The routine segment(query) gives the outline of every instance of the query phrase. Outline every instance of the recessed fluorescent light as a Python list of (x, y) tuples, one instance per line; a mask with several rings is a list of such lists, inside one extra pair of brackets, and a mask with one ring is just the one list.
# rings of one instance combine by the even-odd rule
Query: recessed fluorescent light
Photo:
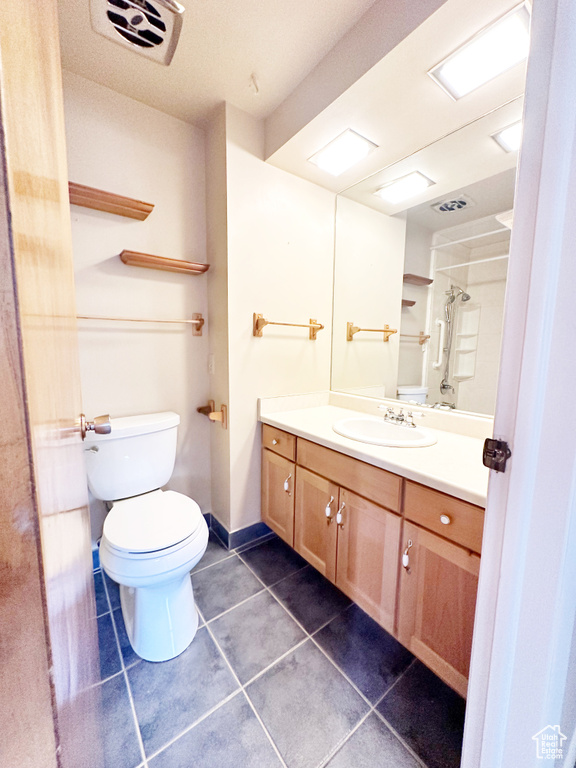
[(415, 196), (423, 191), (427, 188), (436, 183), (417, 171), (413, 172), (390, 183), (378, 189), (374, 194), (380, 197), (385, 201), (392, 204), (396, 204)]
[(350, 129), (349, 128), (308, 159), (320, 168), (335, 176), (339, 175), (367, 156), (377, 145)]
[(512, 67), (527, 57), (529, 46), (529, 12), (523, 4), (478, 33), (464, 45), (427, 73), (455, 99), (459, 99)]
[(522, 138), (522, 121), (519, 121), (511, 125), (492, 135), (492, 138), (507, 152), (517, 151), (520, 147)]

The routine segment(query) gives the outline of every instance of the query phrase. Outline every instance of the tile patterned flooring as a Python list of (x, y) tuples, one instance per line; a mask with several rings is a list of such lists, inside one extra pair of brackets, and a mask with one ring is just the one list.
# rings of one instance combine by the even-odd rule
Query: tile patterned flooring
[(100, 651), (102, 718), (105, 768), (401, 768), (455, 768), (459, 767), (465, 702), (281, 540), (273, 535), (228, 552), (211, 532), (207, 553), (191, 575), (201, 623), (194, 641), (181, 656), (158, 665), (141, 660), (130, 648), (120, 608), (118, 586), (99, 570), (95, 574)]

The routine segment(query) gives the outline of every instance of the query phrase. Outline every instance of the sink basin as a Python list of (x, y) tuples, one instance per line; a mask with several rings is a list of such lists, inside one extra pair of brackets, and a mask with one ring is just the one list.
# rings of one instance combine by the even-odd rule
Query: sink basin
[(338, 434), (351, 439), (370, 444), (391, 447), (424, 447), (434, 445), (438, 440), (433, 431), (422, 427), (409, 428), (388, 422), (381, 418), (366, 416), (355, 416), (341, 419), (333, 424), (333, 430)]

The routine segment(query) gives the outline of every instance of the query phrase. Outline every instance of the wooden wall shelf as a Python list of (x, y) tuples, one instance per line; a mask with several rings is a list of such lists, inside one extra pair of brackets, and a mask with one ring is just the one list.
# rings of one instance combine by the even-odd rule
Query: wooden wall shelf
[(402, 307), (411, 307), (415, 305), (416, 303), (416, 301), (414, 300), (402, 299)]
[(166, 271), (176, 272), (197, 275), (203, 274), (208, 270), (210, 265), (169, 258), (126, 250), (123, 250), (119, 256), (123, 263), (132, 266), (137, 266)]
[(75, 183), (69, 181), (69, 191), (70, 203), (84, 207), (140, 220), (145, 220), (154, 208), (153, 204), (134, 199)]
[(403, 274), (403, 282), (415, 285), (421, 286), (425, 286), (429, 285), (433, 283), (433, 279), (409, 273)]

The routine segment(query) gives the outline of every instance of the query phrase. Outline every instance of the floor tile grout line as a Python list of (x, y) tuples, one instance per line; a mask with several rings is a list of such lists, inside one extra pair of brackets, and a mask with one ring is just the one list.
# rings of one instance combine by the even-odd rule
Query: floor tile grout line
[(243, 692), (240, 687), (238, 688), (208, 710), (182, 731), (172, 738), (149, 756), (148, 756), (147, 760), (151, 761), (166, 750), (217, 711)]
[(250, 542), (247, 542), (244, 544), (239, 545), (231, 550), (239, 553), (253, 549), (266, 543), (272, 541), (279, 540), (278, 534), (271, 533)]
[(376, 709), (388, 694), (404, 676), (416, 661), (415, 657), (406, 668), (399, 676), (384, 692), (371, 707), (371, 708), (359, 722), (323, 760), (316, 768), (325, 768), (326, 764), (334, 757), (360, 727), (372, 714), (376, 715), (391, 732), (409, 752), (411, 756), (415, 756), (422, 765), (427, 768), (422, 761), (414, 752), (394, 730), (390, 729), (389, 724), (380, 714)]
[(287, 768), (286, 764), (280, 752), (271, 735), (262, 720), (254, 705), (227, 657), (217, 640), (210, 627), (206, 625), (207, 630), (216, 647), (224, 659), (237, 683), (240, 687), (242, 692), (250, 705), (272, 747), (278, 757), (283, 768)]
[(310, 638), (306, 636), (268, 665), (252, 677), (242, 686), (246, 688), (250, 686), (266, 673), (279, 662), (285, 659), (292, 653), (305, 644)]
[[(312, 633), (308, 632), (298, 620), (291, 614), (289, 610), (253, 570), (248, 563), (244, 563), (261, 582), (269, 593), (281, 606), (314, 644), (370, 707), (371, 711), (375, 709), (395, 686), (399, 681), (413, 665), (416, 661), (415, 657), (406, 668), (399, 676), (384, 692), (374, 705), (351, 679), (329, 655), (317, 641), (315, 637), (319, 632), (336, 618), (351, 608), (355, 604), (353, 601), (339, 613), (334, 615)], [(283, 658), (298, 647), (304, 643), (300, 643), (281, 657)], [(280, 660), (278, 659), (273, 664), (269, 665), (268, 669)], [(264, 673), (264, 669), (260, 674), (255, 677), (257, 677)]]
[(233, 559), (231, 558), (238, 555), (235, 551), (227, 551), (227, 555), (224, 557), (214, 562), (204, 566), (200, 567), (194, 567), (191, 572), (191, 575), (195, 575), (206, 570), (222, 563), (228, 560)]
[[(323, 758), (317, 768), (322, 768), (327, 762), (347, 741), (360, 726), (374, 711), (375, 707), (359, 689), (356, 685), (327, 654), (314, 638), (290, 612), (287, 608), (263, 581), (250, 565), (244, 561), (240, 554), (237, 556), (263, 585), (265, 589), (276, 601), (305, 634), (305, 639), (284, 654), (246, 683), (246, 687), (264, 674), (281, 660), (286, 657), (310, 639), (325, 657), (362, 698), (369, 707), (368, 712), (361, 718), (359, 722), (343, 739), (327, 757)], [(343, 613), (352, 606), (348, 605), (338, 614), (332, 617), (323, 625), (313, 632), (316, 633), (326, 626), (335, 618)], [(249, 698), (247, 692), (244, 690), (245, 695)], [(308, 567), (308, 563), (307, 565), (302, 568)]]
[[(352, 603), (338, 613), (337, 613), (330, 617), (327, 621), (312, 632), (308, 631), (296, 618), (278, 597), (272, 591), (272, 587), (276, 587), (280, 582), (291, 577), (294, 574), (291, 574), (270, 585), (266, 585), (265, 583), (252, 567), (239, 555), (239, 558), (259, 581), (263, 584), (264, 587), (306, 634), (308, 637), (312, 638), (312, 636), (320, 631), (332, 621), (351, 607)], [(293, 573), (297, 573), (307, 568), (312, 568), (311, 564), (307, 564)]]
[[(118, 653), (120, 658), (121, 670), (124, 676), (124, 680), (128, 694), (129, 702), (135, 727), (139, 747), (143, 761), (140, 765), (144, 768), (148, 768), (147, 759), (137, 715), (134, 701), (130, 685), (119, 639), (118, 632), (112, 609), (111, 611), (112, 622)], [(107, 585), (104, 581), (106, 593), (110, 607), (112, 607)]]
[(283, 768), (288, 768), (278, 748), (263, 721), (253, 702), (244, 687), (242, 688), (242, 692), (245, 698), (253, 712), (269, 741)]
[(283, 581), (306, 569), (306, 568), (311, 567), (308, 563), (300, 568), (285, 576), (278, 580), (266, 586), (269, 588), (274, 587)]
[[(260, 671), (243, 684), (238, 678), (239, 684), (244, 688), (249, 686), (277, 663), (286, 657), (295, 650), (306, 642), (310, 638), (305, 632), (305, 637)], [(268, 590), (264, 589), (225, 612), (228, 613), (232, 611), (237, 607), (248, 602), (257, 596), (262, 594)], [(210, 635), (225, 658), (229, 666), (233, 669), (219, 643), (211, 630)], [(212, 623), (225, 614), (221, 614), (203, 625), (208, 629), (208, 623)], [(197, 608), (198, 613), (202, 616), (201, 611)], [(235, 676), (238, 677), (237, 673), (233, 670)]]
[[(266, 590), (288, 614), (302, 630), (312, 642), (320, 651), (325, 657), (371, 708), (372, 703), (361, 691), (358, 687), (349, 677), (324, 650), (315, 639), (298, 621), (289, 611), (287, 607), (271, 592), (270, 588), (264, 585)], [(348, 606), (342, 611), (335, 615), (326, 622), (325, 626), (350, 607)], [(264, 583), (246, 562), (245, 564), (263, 584)], [(319, 631), (322, 627), (315, 631)]]
[(417, 661), (418, 660), (414, 657), (412, 661), (408, 665), (400, 674), (396, 679), (384, 692), (377, 701), (374, 706), (375, 707), (379, 706), (400, 681)]
[(359, 688), (340, 667), (327, 653), (319, 644), (314, 637), (310, 637), (312, 642), (325, 657), (363, 699), (370, 709), (373, 707), (372, 702), (367, 697)]
[(390, 723), (377, 709), (374, 709), (374, 713), (384, 724), (406, 749), (422, 768), (429, 768), (423, 760)]
[(332, 749), (327, 755), (323, 757), (316, 767), (317, 768), (324, 768), (327, 764), (342, 748), (346, 744), (372, 713), (370, 709), (351, 730), (351, 731), (342, 738)]
[(207, 621), (204, 619), (206, 626), (214, 622), (232, 611), (248, 602), (253, 598), (263, 593), (266, 589), (265, 586), (264, 588), (244, 599), (230, 608), (227, 609), (218, 614)]

